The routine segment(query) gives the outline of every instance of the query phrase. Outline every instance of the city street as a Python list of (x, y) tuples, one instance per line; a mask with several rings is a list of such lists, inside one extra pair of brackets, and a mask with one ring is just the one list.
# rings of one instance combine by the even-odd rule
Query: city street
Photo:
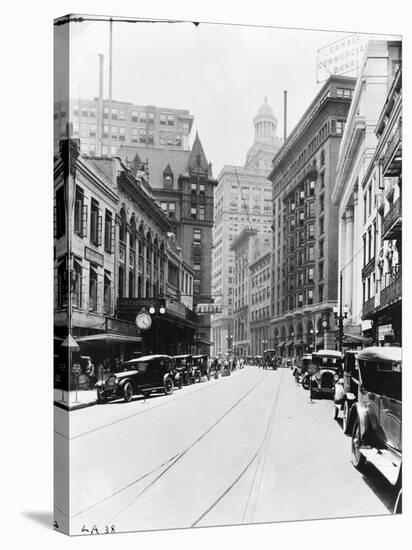
[[(332, 419), (332, 403), (329, 399), (310, 402), (309, 393), (296, 384), (289, 369), (265, 370), (254, 367), (247, 367), (227, 377), (206, 381), (177, 390), (170, 396), (153, 394), (148, 400), (136, 396), (131, 403), (119, 401), (70, 412), (70, 534), (90, 533), (94, 526), (100, 532), (139, 530), (360, 516), (391, 513), (395, 495), (388, 483), (371, 467), (362, 475), (352, 466), (350, 456), (350, 439), (344, 435), (338, 423)], [(61, 433), (66, 412), (55, 407), (56, 454), (65, 453), (65, 439)], [(67, 524), (61, 510), (57, 501), (56, 520)]]

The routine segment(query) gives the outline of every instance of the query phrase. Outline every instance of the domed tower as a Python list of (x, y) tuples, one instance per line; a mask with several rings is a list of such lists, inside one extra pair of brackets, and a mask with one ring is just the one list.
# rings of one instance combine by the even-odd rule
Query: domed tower
[(268, 103), (266, 96), (253, 121), (255, 132), (254, 142), (247, 154), (245, 167), (264, 169), (270, 171), (273, 158), (283, 142), (276, 136), (276, 132), (278, 121), (274, 114), (272, 107)]

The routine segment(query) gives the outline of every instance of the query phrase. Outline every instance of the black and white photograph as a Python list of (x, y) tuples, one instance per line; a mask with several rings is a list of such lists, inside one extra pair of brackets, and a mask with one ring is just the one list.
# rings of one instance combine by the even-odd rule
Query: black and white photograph
[(362, 32), (87, 14), (78, 13), (54, 19), (53, 178), (53, 288), (54, 530), (80, 536), (131, 532), (402, 515), (402, 34), (376, 34), (366, 21)]

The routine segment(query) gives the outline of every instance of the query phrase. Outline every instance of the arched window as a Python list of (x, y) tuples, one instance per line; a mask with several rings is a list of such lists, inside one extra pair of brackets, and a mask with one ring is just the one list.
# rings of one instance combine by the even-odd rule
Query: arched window
[(120, 232), (119, 237), (121, 242), (122, 241), (124, 244), (126, 241), (126, 215), (124, 209), (122, 208), (120, 212)]
[(139, 248), (139, 255), (143, 260), (144, 248), (144, 231), (142, 223), (139, 228), (139, 232), (138, 236), (139, 244), (138, 242)]
[(136, 248), (136, 226), (135, 219), (133, 218), (131, 219), (130, 228), (130, 247), (134, 252)]
[(154, 241), (153, 250), (153, 260), (155, 268), (157, 268), (158, 265), (159, 253), (158, 241), (157, 236)]
[(129, 297), (134, 297), (135, 295), (135, 275), (134, 270), (130, 269), (129, 272)]
[(123, 266), (119, 266), (118, 279), (118, 294), (119, 298), (123, 298), (124, 296), (125, 273)]
[(147, 241), (146, 256), (146, 260), (149, 262), (151, 262), (152, 249), (152, 242), (150, 230), (147, 234)]

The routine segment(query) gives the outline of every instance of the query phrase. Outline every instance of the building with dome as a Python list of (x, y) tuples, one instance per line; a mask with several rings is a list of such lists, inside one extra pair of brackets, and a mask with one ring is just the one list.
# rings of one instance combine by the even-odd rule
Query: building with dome
[[(272, 161), (282, 144), (282, 140), (276, 136), (278, 122), (266, 97), (253, 120), (254, 130), (254, 142), (247, 152), (245, 166), (224, 165), (218, 177), (218, 184), (215, 189), (212, 270), (212, 294), (215, 298), (215, 304), (220, 304), (222, 312), (212, 316), (212, 329), (213, 353), (225, 353), (234, 349), (237, 341), (237, 328), (234, 322), (234, 309), (240, 301), (235, 298), (235, 253), (231, 246), (238, 235), (247, 227), (253, 229), (253, 233), (260, 236), (256, 241), (257, 254), (263, 253), (266, 244), (271, 243), (272, 203), (272, 187), (267, 178), (272, 168)], [(247, 335), (243, 332), (244, 339), (248, 340)], [(242, 330), (249, 331), (249, 326)]]

